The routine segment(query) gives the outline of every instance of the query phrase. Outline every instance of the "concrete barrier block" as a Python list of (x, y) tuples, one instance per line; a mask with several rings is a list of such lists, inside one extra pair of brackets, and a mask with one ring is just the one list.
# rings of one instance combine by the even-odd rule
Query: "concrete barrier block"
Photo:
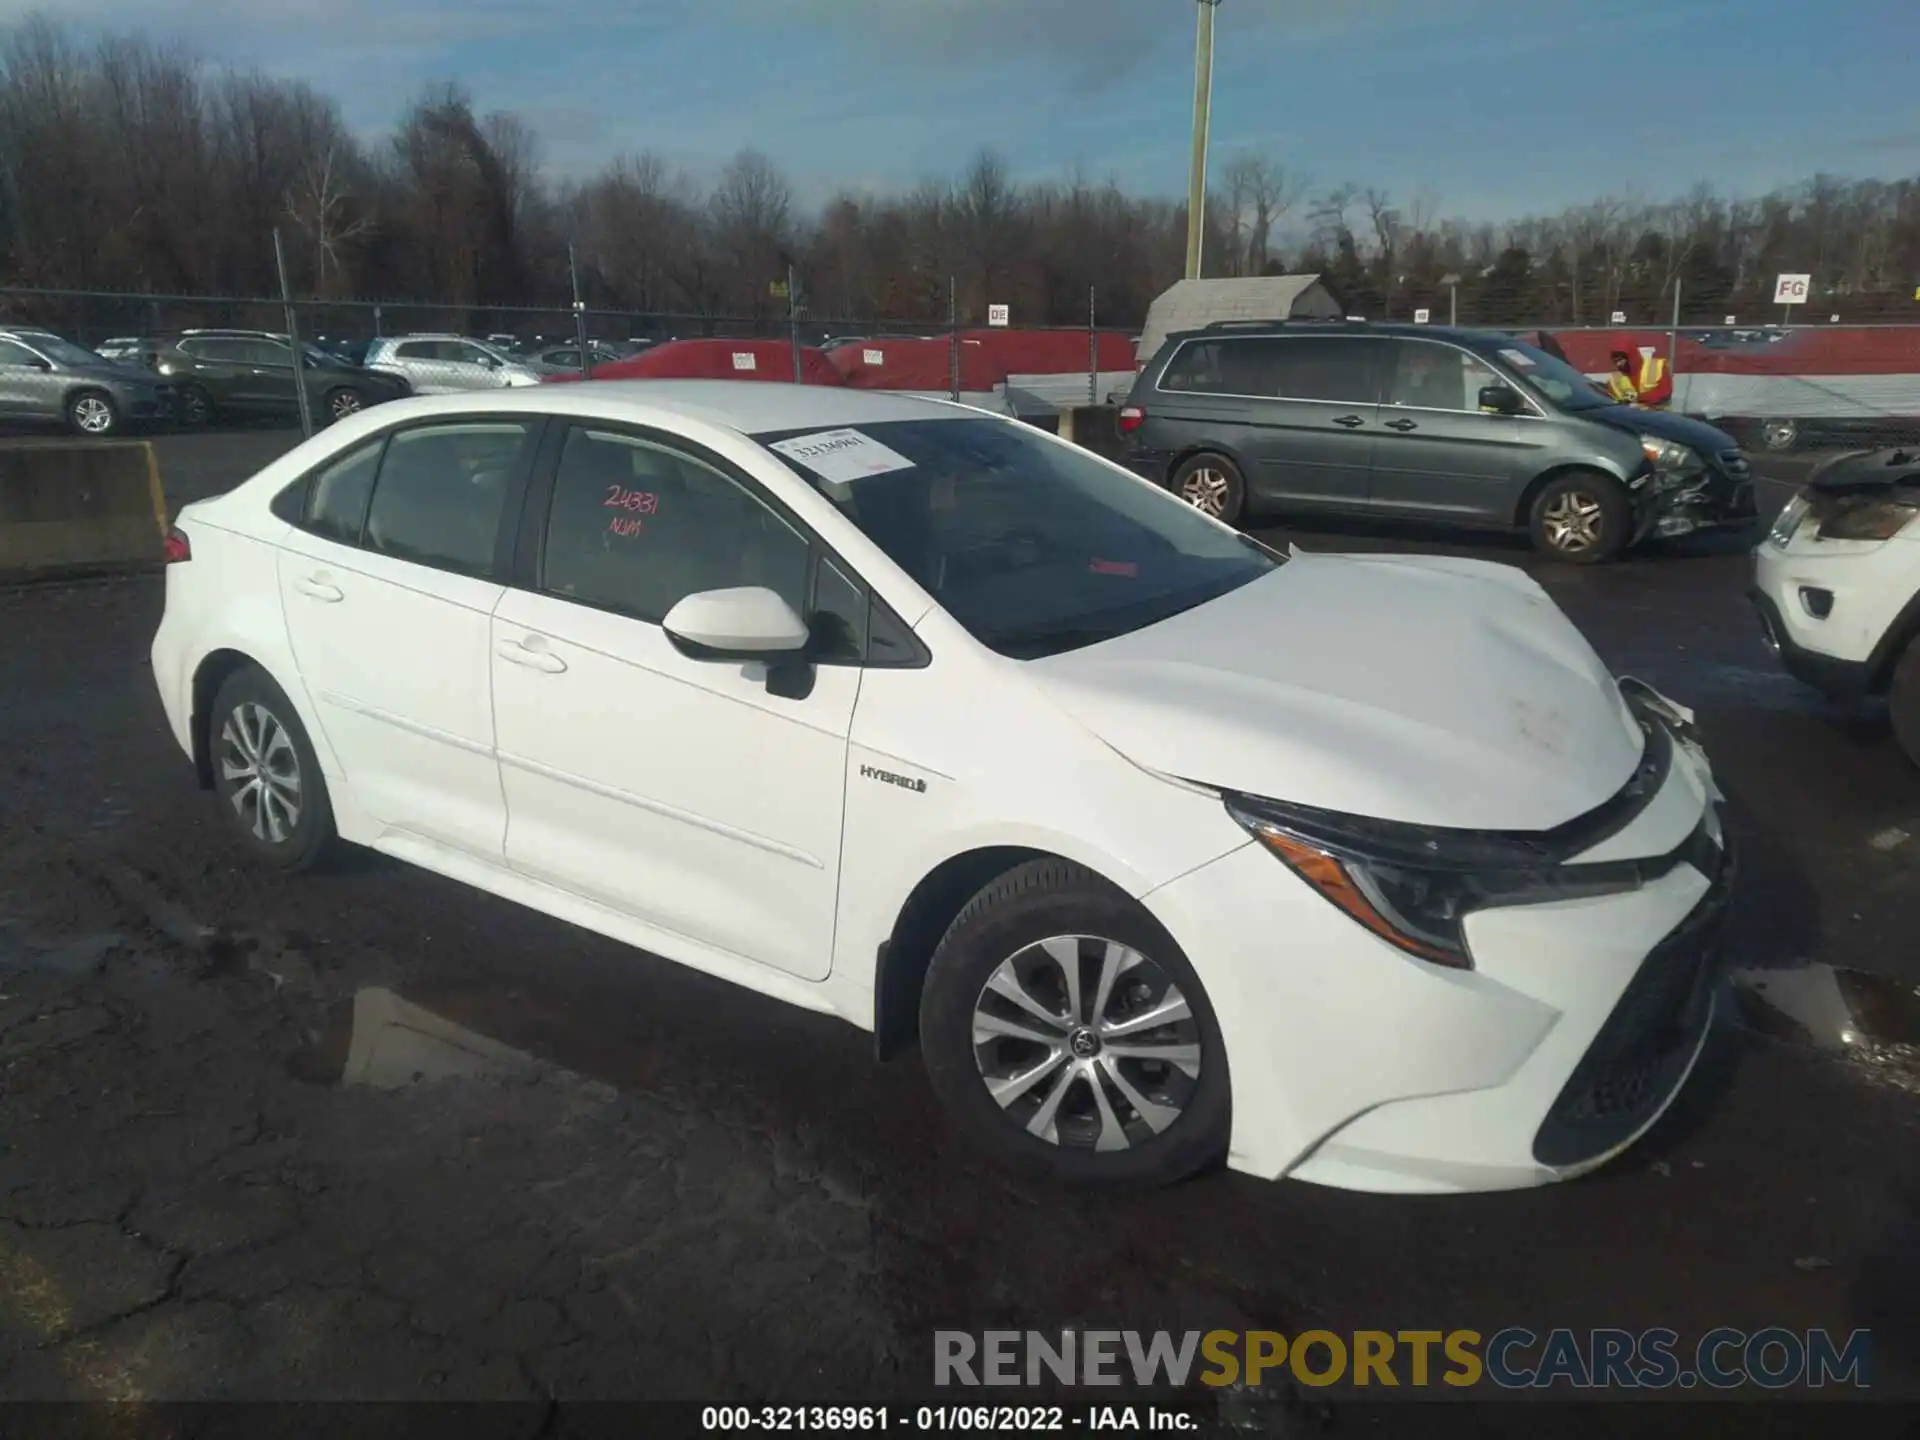
[(163, 563), (166, 509), (157, 460), (150, 444), (144, 441), (64, 442), (0, 442), (0, 578), (17, 579), (141, 569)]

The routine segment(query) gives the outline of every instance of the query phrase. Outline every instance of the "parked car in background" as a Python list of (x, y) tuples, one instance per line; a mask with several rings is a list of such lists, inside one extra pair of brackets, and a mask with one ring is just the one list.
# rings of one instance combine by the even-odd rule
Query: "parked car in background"
[(1605, 561), (1642, 538), (1753, 524), (1757, 516), (1748, 461), (1732, 438), (1699, 420), (1613, 403), (1565, 360), (1507, 334), (1447, 327), (1308, 321), (1223, 323), (1170, 336), (1139, 376), (1117, 418), (1127, 465), (1231, 524), (1263, 511), (1390, 518), (1527, 531), (1541, 552), (1579, 564)]
[[(522, 364), (542, 375), (581, 372), (581, 353), (578, 344), (551, 347), (520, 356)], [(588, 342), (593, 365), (610, 364), (629, 357), (632, 352), (599, 342)]]
[(72, 433), (100, 439), (132, 426), (161, 424), (171, 416), (171, 396), (166, 386), (150, 375), (110, 359), (43, 329), (0, 329), (0, 421), (65, 425)]
[(112, 337), (93, 347), (95, 353), (106, 359), (121, 363), (140, 363), (143, 347), (147, 343), (138, 337)]
[[(294, 418), (299, 412), (292, 349), (287, 336), (262, 331), (192, 330), (170, 337), (157, 350), (154, 368), (175, 385), (178, 417), (184, 425), (205, 425), (222, 416)], [(311, 343), (303, 343), (300, 373), (317, 424), (324, 425), (409, 393), (404, 381), (364, 371)]]
[(1837, 701), (1886, 697), (1896, 739), (1915, 764), (1920, 765), (1920, 453), (1900, 448), (1839, 455), (1818, 468), (1801, 491), (1781, 512), (1755, 554), (1751, 594), (1767, 643), (1790, 673)]
[(410, 335), (380, 338), (370, 345), (362, 365), (367, 371), (392, 375), (404, 379), (416, 394), (444, 394), (538, 385), (543, 376), (524, 362), (511, 358), (493, 346), (457, 335)]

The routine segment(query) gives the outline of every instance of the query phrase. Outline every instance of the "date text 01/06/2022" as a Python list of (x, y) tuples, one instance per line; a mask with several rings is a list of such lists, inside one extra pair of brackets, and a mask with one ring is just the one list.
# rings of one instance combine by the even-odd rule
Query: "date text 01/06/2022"
[(750, 1434), (784, 1432), (1008, 1432), (1184, 1432), (1198, 1429), (1198, 1417), (1184, 1410), (1168, 1406), (1100, 1405), (1074, 1406), (1045, 1405), (880, 1405), (870, 1406), (710, 1406), (702, 1408), (702, 1430)]

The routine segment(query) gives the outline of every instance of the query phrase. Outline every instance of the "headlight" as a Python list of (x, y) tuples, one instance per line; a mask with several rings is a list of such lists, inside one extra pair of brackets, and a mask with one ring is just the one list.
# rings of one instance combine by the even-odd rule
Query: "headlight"
[(1768, 533), (1768, 542), (1783, 549), (1790, 543), (1810, 509), (1810, 503), (1807, 492), (1803, 489), (1792, 498), (1775, 519)]
[(1642, 434), (1639, 437), (1645, 457), (1659, 471), (1682, 474), (1703, 468), (1703, 463), (1697, 453), (1689, 447), (1654, 435)]
[(1822, 514), (1817, 535), (1823, 539), (1881, 541), (1889, 539), (1900, 533), (1920, 512), (1920, 501), (1882, 497), (1847, 497)]
[[(1373, 934), (1424, 961), (1455, 968), (1473, 968), (1462, 927), (1468, 914), (1482, 908), (1624, 892), (1638, 888), (1646, 880), (1640, 861), (1569, 866), (1553, 835), (1438, 829), (1343, 815), (1245, 796), (1228, 796), (1227, 807), (1234, 819), (1321, 895)], [(1671, 744), (1664, 729), (1654, 725), (1649, 743)]]

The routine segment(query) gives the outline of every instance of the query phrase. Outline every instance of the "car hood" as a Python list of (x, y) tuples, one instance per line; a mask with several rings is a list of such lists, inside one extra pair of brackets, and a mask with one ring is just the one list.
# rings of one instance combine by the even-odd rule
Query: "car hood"
[(1715, 454), (1737, 448), (1737, 442), (1723, 431), (1700, 420), (1666, 411), (1643, 409), (1628, 405), (1617, 405), (1584, 412), (1591, 418), (1616, 429), (1636, 434), (1649, 434), (1686, 445), (1707, 454)]
[(1224, 597), (1139, 631), (1079, 650), (1027, 662), (1025, 669), (1054, 702), (1136, 765), (1213, 787), (1363, 816), (1434, 826), (1511, 831), (1547, 830), (1601, 805), (1628, 782), (1640, 758), (1643, 738), (1611, 675), (1575, 627), (1532, 579), (1514, 567), (1448, 557), (1297, 555), (1273, 573)]

